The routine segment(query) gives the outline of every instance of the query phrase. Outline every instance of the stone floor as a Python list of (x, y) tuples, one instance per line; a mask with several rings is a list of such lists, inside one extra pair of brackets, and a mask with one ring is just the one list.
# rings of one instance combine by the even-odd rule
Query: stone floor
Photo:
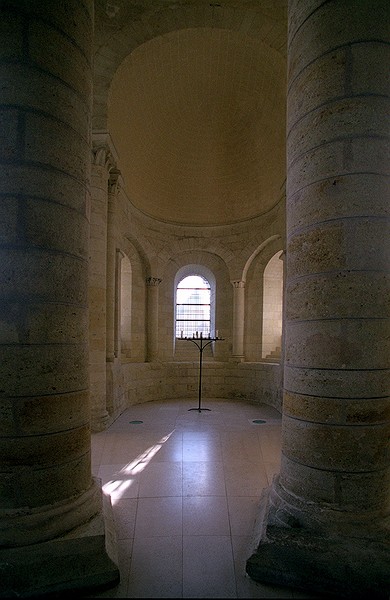
[(122, 414), (108, 430), (92, 435), (93, 474), (101, 478), (104, 491), (111, 495), (118, 538), (121, 581), (117, 587), (92, 596), (101, 598), (314, 598), (309, 594), (289, 589), (255, 583), (245, 575), (245, 561), (251, 552), (252, 534), (260, 495), (263, 488), (269, 485), (280, 464), (281, 418), (277, 410), (265, 405), (255, 405), (242, 401), (208, 399), (202, 401), (202, 406), (211, 410), (188, 410), (198, 407), (198, 399), (150, 402), (132, 407)]

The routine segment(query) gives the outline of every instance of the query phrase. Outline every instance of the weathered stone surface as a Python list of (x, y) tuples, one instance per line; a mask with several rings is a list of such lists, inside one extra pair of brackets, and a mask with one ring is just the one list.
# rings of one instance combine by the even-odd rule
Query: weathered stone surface
[(72, 462), (76, 458), (90, 452), (90, 436), (89, 423), (80, 427), (71, 429), (65, 432), (53, 433), (48, 435), (20, 436), (0, 440), (0, 469), (5, 470), (8, 468), (13, 468), (22, 464), (24, 467), (40, 469), (55, 464), (61, 465), (68, 460)]
[(346, 270), (338, 273), (322, 273), (291, 281), (286, 290), (289, 300), (286, 309), (286, 320), (312, 320), (330, 318), (382, 318), (386, 319), (390, 312), (390, 276), (384, 272), (357, 272)]
[(340, 398), (365, 398), (388, 397), (389, 393), (389, 384), (390, 370), (386, 369), (370, 370), (371, 369), (357, 370), (347, 370), (340, 368), (322, 370), (317, 368), (307, 368), (299, 365), (293, 366), (286, 365), (284, 370), (285, 378), (284, 377), (285, 388), (289, 391), (316, 396), (322, 396)]
[(289, 240), (289, 251), (288, 260), (289, 280), (299, 276), (324, 272), (329, 271), (338, 271), (346, 267), (345, 256), (339, 252), (340, 245), (343, 243), (344, 236), (343, 225), (341, 222), (337, 223), (332, 222), (331, 224), (313, 226), (310, 230), (297, 234)]
[(89, 422), (89, 404), (87, 391), (71, 392), (65, 396), (58, 394), (29, 397), (0, 397), (0, 429), (1, 435), (28, 435), (47, 434), (76, 428)]
[(283, 414), (306, 421), (310, 421), (324, 423), (359, 425), (370, 424), (378, 424), (388, 422), (390, 415), (390, 397), (378, 398), (353, 399), (317, 396), (306, 395), (290, 392), (285, 390), (283, 398)]
[(387, 600), (390, 584), (387, 572), (387, 542), (380, 543), (368, 541), (346, 540), (342, 538), (317, 536), (310, 532), (277, 528), (273, 529), (269, 528), (266, 540), (260, 542), (256, 552), (247, 561), (247, 572), (252, 579), (261, 583), (289, 586), (303, 592), (324, 593), (338, 597), (364, 599), (368, 597), (378, 600)]
[(103, 495), (98, 513), (85, 524), (59, 537), (31, 545), (0, 549), (0, 566), (1, 572), (0, 597), (36, 597), (48, 594), (96, 590), (104, 586), (113, 586), (119, 582), (119, 572), (116, 565), (118, 561), (116, 546), (116, 536), (110, 498)]
[[(91, 477), (91, 463), (90, 450), (68, 462), (60, 464), (55, 462), (43, 468), (16, 466), (12, 468), (7, 467), (6, 471), (0, 472), (0, 486), (1, 492), (0, 505), (3, 510), (23, 509), (27, 507), (38, 510), (44, 500), (45, 506), (60, 502), (68, 498), (72, 499), (81, 494), (90, 487)], [(35, 532), (39, 538), (39, 531)]]
[[(357, 472), (375, 470), (381, 470), (388, 466), (388, 440), (390, 433), (390, 424), (353, 427), (346, 425), (323, 424), (318, 422), (312, 422), (284, 416), (283, 422), (284, 434), (283, 451), (286, 456), (299, 463), (315, 468), (332, 471)], [(312, 490), (307, 490), (308, 498)]]
[[(390, 209), (387, 197), (387, 189), (388, 183), (386, 175), (380, 176), (376, 173), (344, 173), (333, 177), (329, 177), (302, 188), (291, 194), (287, 208), (291, 232), (299, 231), (301, 228), (332, 219), (350, 218), (361, 215), (365, 216), (388, 217), (390, 213)], [(316, 198), (321, 198), (321, 202), (317, 202)]]
[[(383, 72), (386, 63), (383, 42), (389, 38), (383, 21), (388, 21), (389, 7), (381, 0), (374, 13), (364, 2), (358, 2), (352, 11), (350, 2), (292, 1), (289, 5), (289, 45), (287, 163), (287, 255), (284, 403), (281, 470), (263, 500), (253, 555), (247, 560), (247, 573), (256, 580), (355, 598), (386, 598), (390, 592), (389, 559), (389, 536), (384, 524), (388, 510), (389, 471), (388, 466), (389, 355), (389, 286), (384, 276), (389, 266), (388, 198), (384, 181), (389, 145), (383, 98), (388, 95), (374, 77), (364, 73), (363, 65), (378, 63), (375, 73)], [(363, 58), (363, 48), (367, 44), (367, 63)]]
[[(257, 524), (257, 530), (253, 544), (256, 551), (247, 559), (246, 572), (256, 581), (277, 585), (285, 585), (305, 592), (333, 594), (339, 597), (364, 599), (368, 597), (378, 600), (387, 600), (390, 589), (390, 577), (388, 571), (388, 546), (389, 540), (384, 533), (380, 539), (370, 539), (348, 538), (335, 535), (320, 535), (302, 528), (267, 526), (265, 521), (268, 515), (267, 509), (263, 521)], [(262, 502), (267, 502), (267, 497), (263, 495)]]
[[(358, 370), (371, 369), (388, 369), (390, 365), (390, 323), (388, 319), (329, 319), (307, 321), (294, 321), (287, 324), (285, 339), (285, 359), (287, 365), (299, 366), (303, 368), (320, 369), (354, 369)], [(365, 352), (366, 346), (370, 347), (370, 353)]]
[[(31, 345), (25, 344), (19, 349), (13, 345), (0, 347), (0, 373), (3, 391), (10, 396), (27, 396), (32, 393), (34, 395), (71, 393), (76, 390), (84, 390), (88, 387), (87, 347), (79, 344), (59, 344), (47, 345), (43, 344)], [(19, 378), (14, 376), (19, 371)]]

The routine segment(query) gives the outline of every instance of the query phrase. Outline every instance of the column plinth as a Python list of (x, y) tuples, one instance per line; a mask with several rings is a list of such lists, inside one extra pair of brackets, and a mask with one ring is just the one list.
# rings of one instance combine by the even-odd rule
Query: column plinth
[[(278, 484), (276, 480), (273, 486), (264, 490), (260, 503), (252, 545), (253, 553), (247, 561), (246, 571), (250, 577), (256, 581), (295, 588), (307, 592), (332, 595), (338, 598), (387, 600), (389, 587), (388, 564), (388, 537), (384, 529), (374, 531), (370, 534), (358, 535), (343, 535), (334, 528), (333, 533), (321, 531), (316, 520), (320, 515), (315, 511), (310, 515), (306, 504), (288, 503), (278, 495)], [(312, 527), (300, 526), (303, 513), (310, 522)], [(329, 517), (335, 517), (332, 512)]]
[[(38, 597), (42, 595), (69, 592), (76, 590), (89, 590), (110, 587), (119, 583), (119, 572), (116, 566), (118, 562), (115, 525), (110, 498), (102, 493), (100, 480), (94, 479), (90, 490), (72, 502), (25, 515), (7, 515), (10, 537), (19, 544), (0, 546), (0, 566), (2, 575), (0, 585), (0, 589), (2, 597)], [(53, 537), (54, 522), (67, 527), (67, 531)], [(92, 504), (95, 512), (91, 515)], [(0, 515), (2, 521), (4, 515)]]

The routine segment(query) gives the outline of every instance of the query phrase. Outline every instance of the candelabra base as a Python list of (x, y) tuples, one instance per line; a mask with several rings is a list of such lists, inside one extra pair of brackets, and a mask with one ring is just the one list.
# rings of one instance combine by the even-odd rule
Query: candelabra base
[(191, 408), (187, 410), (191, 411), (195, 410), (199, 412), (204, 411), (211, 411), (211, 409), (205, 408)]

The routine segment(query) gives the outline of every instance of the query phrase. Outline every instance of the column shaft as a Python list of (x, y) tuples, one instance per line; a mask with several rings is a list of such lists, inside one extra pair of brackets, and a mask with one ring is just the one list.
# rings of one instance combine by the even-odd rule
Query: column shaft
[[(283, 458), (280, 485), (290, 494), (310, 503), (326, 503), (327, 511), (321, 505), (321, 514), (328, 527), (340, 516), (341, 520), (359, 521), (365, 514), (368, 520), (385, 511), (388, 490), (386, 446), (389, 431), (384, 409), (389, 397), (384, 385), (389, 375), (389, 307), (388, 303), (389, 223), (386, 218), (388, 198), (384, 184), (388, 163), (384, 157), (389, 138), (387, 91), (382, 83), (388, 66), (384, 53), (383, 2), (374, 6), (361, 2), (354, 3), (343, 1), (334, 3), (292, 3), (290, 14), (288, 108), (287, 251), (285, 377)], [(335, 22), (345, 22), (343, 27), (335, 29), (330, 25)], [(371, 69), (374, 64), (377, 78), (373, 78)]]
[(245, 306), (245, 281), (233, 281), (232, 283), (234, 292), (233, 299), (233, 346), (232, 353), (233, 357), (241, 361), (244, 357), (244, 328)]
[[(388, 167), (389, 129), (388, 112), (389, 4), (380, 0), (375, 4), (359, 1), (316, 2), (289, 2), (289, 39), (287, 161), (287, 257), (283, 431), (281, 472), (269, 492), (264, 528), (284, 549), (282, 581), (354, 595), (386, 596), (390, 588), (384, 522), (388, 508), (389, 472), (388, 465), (389, 349), (389, 247), (388, 194), (385, 183)], [(263, 534), (256, 554), (248, 563), (249, 572), (269, 578), (267, 559), (273, 554)], [(313, 576), (303, 570), (306, 557), (303, 545), (312, 539), (312, 549)], [(331, 545), (333, 554), (326, 555)]]
[(110, 174), (108, 192), (107, 223), (107, 268), (106, 281), (107, 285), (106, 294), (107, 302), (106, 317), (107, 321), (106, 326), (106, 333), (107, 335), (106, 344), (107, 362), (113, 362), (115, 355), (115, 313), (116, 291), (116, 254), (115, 231), (115, 217), (116, 197), (120, 187), (119, 180), (119, 171), (116, 170)]
[[(105, 553), (104, 536), (97, 524), (102, 508), (101, 488), (91, 474), (88, 359), (88, 271), (90, 140), (92, 82), (93, 0), (65, 0), (60, 4), (49, 1), (11, 1), (1, 4), (0, 18), (4, 35), (0, 36), (2, 81), (0, 93), (3, 139), (0, 145), (0, 277), (1, 285), (0, 407), (0, 596), (21, 597), (83, 585), (85, 577), (96, 576), (96, 583), (117, 580), (117, 570)], [(75, 573), (81, 556), (87, 575)], [(95, 527), (94, 533), (87, 528), (92, 521)], [(75, 532), (83, 528), (84, 538)], [(65, 537), (72, 530), (72, 541)]]
[(106, 407), (106, 292), (107, 284), (106, 280), (107, 260), (107, 216), (108, 174), (105, 166), (93, 164), (91, 180), (91, 215), (89, 265), (89, 360), (90, 382), (91, 412), (91, 426), (94, 431), (99, 431), (105, 428), (108, 421), (108, 413)]
[[(90, 135), (92, 7), (90, 2), (69, 2), (75, 19), (80, 23), (75, 40), (71, 17), (63, 23), (63, 32), (57, 33), (55, 4), (27, 2), (21, 14), (18, 1), (2, 8), (2, 19), (13, 33), (12, 39), (2, 38), (2, 66), (7, 74), (0, 95), (8, 138), (0, 150), (2, 223), (4, 227), (1, 239), (2, 323), (1, 355), (2, 404), (0, 468), (1, 493), (0, 511), (35, 510), (83, 493), (91, 487), (88, 370), (88, 322), (87, 299), (88, 267), (88, 176), (90, 165)], [(29, 543), (39, 532), (22, 532), (12, 526), (11, 518), (3, 543)], [(66, 55), (70, 67), (60, 73), (54, 55)], [(55, 536), (65, 524), (60, 520), (51, 522), (49, 536)], [(63, 99), (61, 103), (53, 103), (53, 89)], [(48, 43), (53, 51), (46, 52)]]
[(147, 359), (150, 363), (158, 358), (158, 331), (159, 321), (158, 317), (159, 303), (159, 287), (158, 287), (162, 280), (155, 277), (148, 277), (146, 281), (147, 287)]

